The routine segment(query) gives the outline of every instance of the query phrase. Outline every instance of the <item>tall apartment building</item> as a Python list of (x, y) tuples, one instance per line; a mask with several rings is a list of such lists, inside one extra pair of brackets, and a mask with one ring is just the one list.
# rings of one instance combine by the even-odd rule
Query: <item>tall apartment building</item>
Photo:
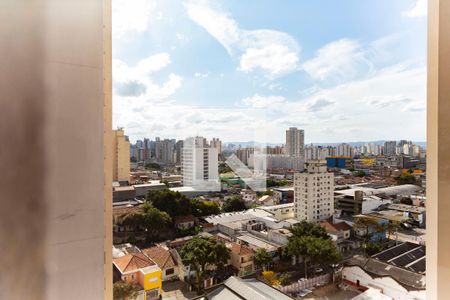
[(124, 135), (124, 130), (121, 128), (113, 131), (113, 181), (128, 181), (130, 174), (130, 143), (128, 137)]
[(292, 156), (303, 157), (304, 159), (304, 130), (298, 129), (294, 127), (292, 127), (287, 130), (286, 131), (286, 144), (285, 148), (286, 154)]
[(250, 157), (250, 156), (254, 154), (254, 148), (240, 148), (236, 150), (236, 155), (244, 164), (248, 165)]
[(222, 141), (218, 138), (212, 138), (211, 142), (210, 143), (210, 147), (215, 148), (217, 149), (218, 155), (219, 156), (221, 155), (222, 151)]
[(334, 211), (334, 173), (327, 173), (326, 161), (320, 160), (305, 163), (305, 173), (296, 173), (294, 176), (294, 192), (295, 214), (296, 219), (301, 220), (305, 220), (311, 222), (315, 222), (326, 219), (333, 215)]
[(353, 147), (345, 143), (344, 143), (337, 145), (337, 156), (349, 157), (353, 157), (354, 155), (354, 151)]
[(206, 140), (202, 137), (191, 137), (184, 140), (182, 154), (182, 167), (183, 185), (192, 187), (198, 190), (211, 191), (220, 190), (220, 184), (218, 178), (218, 153), (217, 149), (209, 146)]
[(384, 144), (384, 155), (389, 156), (391, 156), (396, 155), (396, 151), (397, 143), (396, 141), (386, 141)]

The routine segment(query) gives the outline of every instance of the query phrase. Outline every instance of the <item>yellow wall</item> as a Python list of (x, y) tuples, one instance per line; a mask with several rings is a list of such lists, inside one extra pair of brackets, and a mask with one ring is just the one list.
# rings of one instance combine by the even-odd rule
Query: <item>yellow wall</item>
[(129, 181), (130, 171), (130, 142), (126, 140), (123, 129), (113, 130), (113, 181)]
[(151, 272), (144, 274), (141, 272), (139, 272), (139, 282), (140, 284), (144, 289), (146, 291), (158, 288), (159, 292), (159, 296), (161, 294), (162, 290), (162, 271), (159, 269), (152, 272)]

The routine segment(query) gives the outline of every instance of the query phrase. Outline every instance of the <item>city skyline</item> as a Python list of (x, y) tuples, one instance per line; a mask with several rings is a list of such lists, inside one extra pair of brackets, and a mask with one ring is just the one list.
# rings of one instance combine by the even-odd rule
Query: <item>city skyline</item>
[[(287, 127), (297, 127), (306, 130), (305, 142), (328, 143), (347, 141), (405, 139), (419, 141), (425, 141), (426, 11), (423, 0), (381, 1), (347, 1), (338, 3), (286, 1), (282, 6), (272, 1), (249, 1), (244, 4), (233, 1), (136, 1), (134, 5), (125, 1), (115, 0), (114, 5), (113, 28), (114, 126), (124, 126), (132, 140), (144, 135), (182, 137), (177, 135), (181, 129), (194, 135), (218, 136), (225, 141), (254, 140), (245, 129), (249, 126), (245, 116), (248, 110), (256, 109), (264, 112), (264, 118), (258, 121), (265, 123), (269, 143), (283, 141), (283, 130)], [(323, 10), (325, 4), (329, 9)]]

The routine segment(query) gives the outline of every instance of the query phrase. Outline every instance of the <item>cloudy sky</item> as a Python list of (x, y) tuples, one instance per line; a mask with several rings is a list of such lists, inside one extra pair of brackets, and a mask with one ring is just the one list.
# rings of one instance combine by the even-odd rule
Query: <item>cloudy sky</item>
[(114, 127), (122, 126), (131, 139), (162, 137), (183, 138), (188, 135), (218, 136), (225, 141), (245, 141), (255, 139), (255, 130), (264, 128), (267, 142), (283, 142), (285, 129), (294, 126), (305, 129), (307, 142), (363, 141), (401, 138), (424, 141), (426, 134), (426, 0), (303, 0), (113, 0), (113, 35)]

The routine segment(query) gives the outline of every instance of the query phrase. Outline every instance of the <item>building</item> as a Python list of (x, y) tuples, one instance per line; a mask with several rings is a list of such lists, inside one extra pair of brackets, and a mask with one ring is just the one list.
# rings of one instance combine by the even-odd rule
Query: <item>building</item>
[(354, 155), (354, 151), (353, 147), (348, 144), (344, 143), (337, 145), (337, 156), (346, 157), (351, 157), (351, 159)]
[(125, 136), (123, 128), (118, 129), (113, 131), (113, 181), (129, 181), (130, 173), (130, 143), (127, 136)]
[(230, 250), (230, 261), (232, 266), (238, 270), (238, 276), (246, 276), (251, 274), (255, 272), (254, 257), (255, 252), (250, 248), (244, 245), (233, 242), (230, 243), (226, 244), (228, 249)]
[(315, 222), (326, 219), (333, 215), (334, 211), (334, 173), (327, 173), (327, 168), (324, 161), (312, 161), (305, 164), (307, 170), (303, 173), (296, 173), (294, 176), (294, 192), (295, 214), (296, 219), (301, 220), (305, 220), (311, 222)]
[(142, 253), (155, 262), (162, 271), (162, 281), (166, 281), (178, 278), (178, 271), (177, 264), (169, 250), (169, 249), (160, 245), (156, 245), (147, 249), (142, 249)]
[(278, 187), (272, 189), (275, 202), (281, 204), (290, 203), (294, 202), (294, 187)]
[(210, 191), (220, 190), (220, 186), (218, 174), (218, 153), (216, 148), (211, 148), (203, 137), (192, 137), (185, 140), (183, 144), (182, 169), (183, 185), (196, 188), (197, 190)]
[(114, 272), (113, 272), (114, 282), (121, 281), (127, 282), (139, 286), (143, 289), (144, 300), (159, 299), (162, 289), (162, 271), (155, 262), (142, 253), (132, 253), (113, 259)]
[(236, 154), (237, 158), (245, 164), (248, 165), (250, 161), (250, 157), (253, 156), (254, 152), (254, 148), (240, 148), (236, 150)]
[(215, 148), (217, 150), (218, 156), (220, 156), (222, 152), (222, 141), (218, 138), (212, 138), (211, 143), (210, 141), (210, 146), (211, 148)]
[(352, 167), (353, 163), (352, 158), (348, 157), (327, 157), (326, 160), (328, 169), (329, 168), (349, 169)]
[(280, 300), (292, 300), (292, 298), (271, 286), (263, 282), (256, 279), (243, 279), (233, 276), (222, 283), (212, 288), (206, 294), (205, 299), (210, 300), (221, 300), (225, 299), (230, 300), (253, 299)]
[(386, 141), (384, 144), (384, 155), (387, 156), (392, 156), (396, 155), (396, 151), (397, 145), (396, 141)]
[(392, 299), (409, 300), (424, 300), (426, 299), (425, 254), (426, 251), (425, 246), (405, 242), (376, 254), (369, 258), (365, 258), (361, 256), (355, 256), (344, 263), (344, 267), (342, 271), (342, 278), (344, 283), (355, 286), (362, 289), (370, 288), (374, 288)]
[(304, 146), (304, 130), (300, 129), (297, 129), (296, 127), (292, 127), (287, 130), (286, 131), (286, 143), (285, 150), (287, 155), (304, 158), (305, 157)]

